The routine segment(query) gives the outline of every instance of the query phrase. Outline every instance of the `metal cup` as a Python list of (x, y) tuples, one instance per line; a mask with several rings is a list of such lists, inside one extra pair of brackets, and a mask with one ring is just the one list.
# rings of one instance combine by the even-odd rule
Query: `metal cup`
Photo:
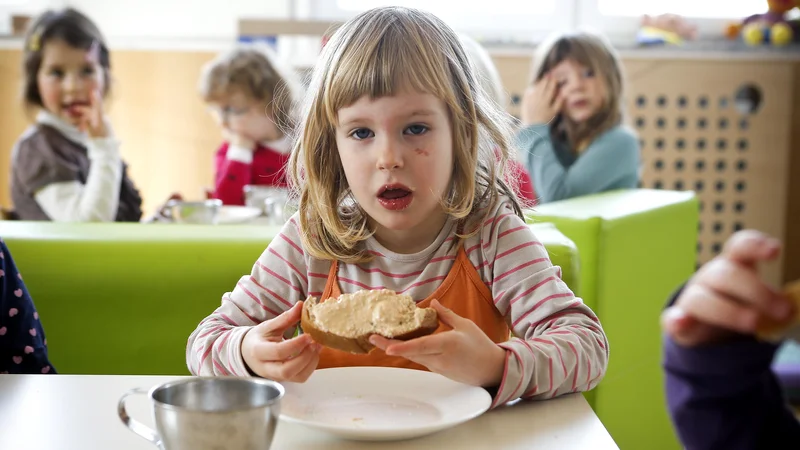
[(163, 213), (166, 219), (177, 223), (196, 224), (216, 224), (219, 211), (223, 205), (222, 201), (217, 199), (212, 199), (194, 202), (175, 200), (169, 201), (165, 207)]
[[(193, 377), (159, 385), (150, 389), (136, 388), (124, 394), (118, 402), (118, 413), (123, 423), (132, 431), (163, 450), (266, 450), (270, 448), (280, 415), (280, 403), (285, 391), (282, 385), (273, 381), (255, 378), (219, 377)], [(126, 397), (134, 394), (145, 394), (150, 398), (156, 431), (130, 417), (125, 408)]]

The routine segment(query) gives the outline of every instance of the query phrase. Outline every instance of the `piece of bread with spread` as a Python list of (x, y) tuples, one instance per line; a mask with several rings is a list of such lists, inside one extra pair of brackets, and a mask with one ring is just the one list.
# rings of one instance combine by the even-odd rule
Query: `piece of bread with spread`
[(315, 342), (327, 347), (355, 354), (367, 354), (375, 347), (368, 341), (371, 335), (379, 335), (389, 339), (406, 340), (431, 334), (439, 327), (438, 313), (432, 308), (419, 308), (410, 296), (396, 294), (393, 290), (364, 290), (319, 302), (317, 298), (311, 296), (304, 302), (301, 318), (301, 327), (304, 333), (309, 334)]
[(758, 324), (756, 336), (760, 339), (770, 341), (778, 341), (787, 337), (794, 337), (795, 332), (789, 333), (793, 336), (787, 336), (787, 333), (796, 329), (800, 329), (800, 279), (785, 285), (783, 292), (794, 304), (794, 314), (793, 318), (787, 321), (780, 322), (765, 318)]

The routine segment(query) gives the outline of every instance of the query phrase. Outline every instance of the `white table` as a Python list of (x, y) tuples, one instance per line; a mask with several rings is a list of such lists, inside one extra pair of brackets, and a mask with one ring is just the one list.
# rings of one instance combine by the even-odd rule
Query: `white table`
[[(0, 450), (152, 450), (156, 448), (126, 428), (117, 417), (117, 400), (126, 391), (135, 387), (149, 387), (177, 378), (172, 377), (136, 376), (19, 375), (0, 375)], [(507, 450), (568, 449), (619, 450), (582, 395), (576, 394), (544, 402), (522, 402), (494, 410), (457, 427), (417, 439), (385, 443), (344, 441), (300, 425), (279, 422), (272, 449), (401, 449), (434, 448), (483, 449), (494, 448)], [(133, 396), (127, 403), (132, 416), (152, 427), (147, 396)]]

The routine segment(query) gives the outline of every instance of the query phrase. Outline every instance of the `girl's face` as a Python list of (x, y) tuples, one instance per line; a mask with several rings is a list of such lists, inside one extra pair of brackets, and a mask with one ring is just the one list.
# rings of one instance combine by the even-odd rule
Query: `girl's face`
[(266, 110), (266, 103), (252, 98), (237, 90), (235, 90), (218, 102), (211, 105), (216, 119), (220, 125), (228, 133), (239, 135), (253, 141), (260, 142), (276, 140), (281, 137), (281, 133)]
[(347, 181), (356, 200), (369, 217), (378, 241), (390, 250), (400, 253), (413, 253), (424, 249), (433, 242), (447, 219), (439, 201), (448, 194), (454, 162), (452, 130), (448, 110), (444, 102), (432, 95), (404, 89), (393, 96), (378, 98), (362, 97), (353, 104), (338, 111), (338, 121), (335, 131), (336, 143)]
[(562, 112), (567, 118), (576, 123), (582, 123), (589, 119), (601, 110), (606, 99), (607, 95), (605, 84), (600, 74), (589, 68), (571, 59), (566, 59), (551, 69), (551, 73), (555, 78), (559, 91), (559, 95), (564, 98)]
[(89, 106), (91, 92), (95, 91), (100, 99), (106, 87), (102, 68), (99, 62), (99, 50), (89, 51), (73, 47), (62, 40), (47, 40), (42, 49), (42, 60), (37, 76), (37, 84), (44, 108), (51, 113), (72, 124), (77, 126), (81, 119), (80, 107)]

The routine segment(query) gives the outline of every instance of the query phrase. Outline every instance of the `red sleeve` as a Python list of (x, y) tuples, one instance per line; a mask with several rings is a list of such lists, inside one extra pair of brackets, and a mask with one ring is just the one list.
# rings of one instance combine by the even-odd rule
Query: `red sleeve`
[(215, 190), (213, 198), (222, 200), (224, 205), (244, 205), (244, 187), (250, 183), (251, 165), (237, 161), (227, 159), (228, 142), (224, 142), (217, 152), (215, 160), (216, 175), (215, 186)]
[(535, 190), (533, 185), (531, 176), (522, 164), (516, 161), (510, 161), (510, 173), (517, 178), (518, 185), (517, 188), (518, 192), (517, 193), (520, 199), (531, 206), (536, 204), (536, 199)]

